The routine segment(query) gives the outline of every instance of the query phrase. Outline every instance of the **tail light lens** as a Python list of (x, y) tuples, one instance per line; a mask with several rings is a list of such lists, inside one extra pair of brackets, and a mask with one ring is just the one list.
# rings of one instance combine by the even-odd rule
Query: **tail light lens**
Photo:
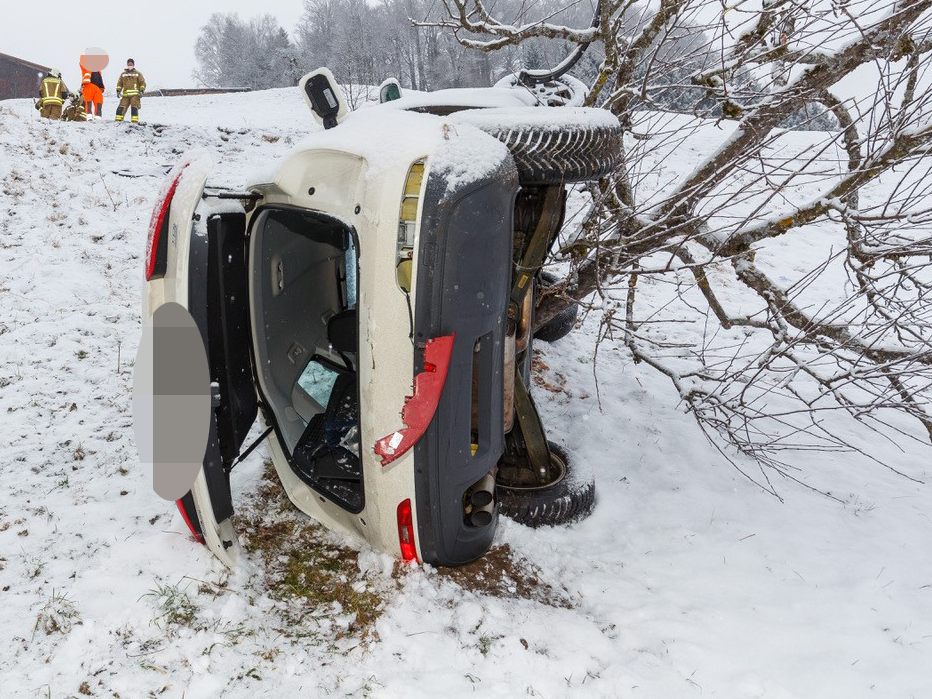
[(411, 499), (406, 499), (399, 504), (397, 510), (397, 517), (400, 547), (402, 558), (405, 562), (414, 561), (417, 559), (416, 547), (414, 538), (413, 515), (411, 503)]
[(192, 535), (198, 542), (203, 544), (204, 540), (202, 535), (194, 524), (185, 507), (183, 499), (178, 499), (176, 502), (177, 507), (186, 525), (189, 529)]
[(167, 267), (167, 254), (169, 209), (185, 167), (187, 162), (172, 171), (166, 184), (160, 194), (150, 220), (147, 240), (145, 277), (146, 281), (164, 277)]

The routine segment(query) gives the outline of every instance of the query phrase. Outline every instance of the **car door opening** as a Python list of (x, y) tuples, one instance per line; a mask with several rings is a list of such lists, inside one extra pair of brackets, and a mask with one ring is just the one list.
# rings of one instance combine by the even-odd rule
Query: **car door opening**
[(351, 512), (360, 512), (364, 506), (359, 430), (357, 282), (358, 272), (358, 247), (354, 230), (339, 220), (320, 212), (283, 208), (266, 208), (257, 213), (252, 230), (251, 258), (253, 323), (257, 370), (260, 385), (291, 468), (309, 487)]

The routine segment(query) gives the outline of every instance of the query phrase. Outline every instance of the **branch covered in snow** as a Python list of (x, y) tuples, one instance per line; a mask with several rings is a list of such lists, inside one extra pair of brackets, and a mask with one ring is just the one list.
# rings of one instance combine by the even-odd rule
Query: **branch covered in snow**
[[(600, 342), (619, 342), (639, 362), (664, 374), (707, 433), (793, 481), (802, 478), (780, 455), (790, 449), (865, 449), (835, 436), (830, 415), (845, 414), (884, 438), (932, 441), (932, 10), (932, 0), (806, 4), (772, 0), (756, 8), (740, 3), (727, 10), (709, 0), (663, 0), (647, 5), (613, 4), (594, 30), (494, 17), (482, 2), (448, 0), (449, 17), (443, 23), (484, 51), (546, 38), (577, 42), (596, 40), (598, 63), (588, 68), (589, 104), (612, 111), (626, 131), (622, 165), (609, 177), (585, 190), (586, 207), (570, 218), (573, 235), (556, 254), (569, 264), (569, 273), (546, 291), (536, 313), (541, 326), (575, 298), (600, 317)], [(774, 488), (764, 471), (753, 479), (769, 490)]]

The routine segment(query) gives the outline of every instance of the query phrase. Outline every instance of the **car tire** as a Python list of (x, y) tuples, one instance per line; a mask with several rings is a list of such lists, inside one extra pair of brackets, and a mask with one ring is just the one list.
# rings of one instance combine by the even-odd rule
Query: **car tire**
[[(568, 335), (574, 329), (579, 313), (579, 303), (572, 300), (566, 308), (534, 332), (535, 339), (550, 343), (556, 342)], [(545, 288), (551, 286), (559, 280), (558, 276), (542, 270), (539, 275), (539, 284)]]
[(540, 105), (554, 107), (561, 106), (582, 107), (589, 92), (588, 88), (585, 83), (569, 74), (564, 75), (550, 82), (529, 86), (523, 83), (518, 75), (512, 73), (505, 76), (493, 85), (494, 88), (517, 90), (523, 93), (531, 93)]
[(500, 140), (509, 150), (515, 162), (521, 185), (551, 185), (595, 180), (608, 175), (619, 166), (622, 141), (622, 130), (616, 119), (610, 112), (601, 109), (560, 107), (529, 107), (525, 109), (480, 109), (457, 112), (453, 118), (476, 127)]
[(552, 456), (561, 460), (565, 467), (564, 476), (553, 485), (537, 488), (512, 488), (497, 484), (496, 491), (499, 507), (499, 513), (521, 524), (534, 528), (545, 526), (565, 525), (586, 518), (591, 514), (595, 500), (595, 484), (593, 479), (582, 475), (572, 467), (567, 452), (557, 445), (549, 442)]

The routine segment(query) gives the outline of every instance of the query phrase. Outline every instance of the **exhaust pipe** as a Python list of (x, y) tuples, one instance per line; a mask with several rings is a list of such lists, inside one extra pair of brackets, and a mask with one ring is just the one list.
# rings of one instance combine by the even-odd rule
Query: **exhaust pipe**
[(470, 503), (475, 507), (479, 508), (486, 507), (494, 501), (494, 496), (495, 480), (493, 475), (490, 473), (485, 476), (477, 483), (472, 486), (470, 494)]
[(467, 491), (466, 506), (467, 517), (471, 525), (479, 527), (486, 526), (492, 522), (495, 503), (494, 493), (495, 489), (495, 479), (493, 473), (487, 474)]
[(494, 509), (494, 503), (489, 501), (489, 504), (484, 507), (478, 508), (474, 508), (470, 516), (470, 525), (477, 527), (483, 527), (488, 525), (492, 522)]

